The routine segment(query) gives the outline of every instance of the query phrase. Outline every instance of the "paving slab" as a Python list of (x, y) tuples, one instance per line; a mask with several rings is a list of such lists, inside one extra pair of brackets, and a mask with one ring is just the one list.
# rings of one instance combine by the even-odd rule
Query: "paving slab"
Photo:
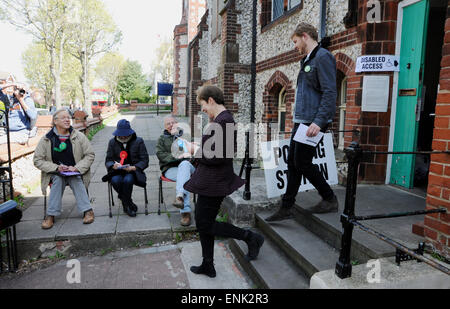
[(190, 266), (199, 266), (202, 262), (200, 242), (186, 243), (182, 244), (181, 259), (184, 265), (191, 289), (247, 289), (252, 288), (251, 284), (243, 272), (235, 261), (230, 251), (226, 246), (225, 242), (216, 240), (214, 248), (214, 261), (217, 277), (215, 278), (210, 278), (204, 275), (196, 275), (190, 271)]
[(138, 233), (142, 233), (161, 232), (171, 230), (171, 226), (169, 218), (166, 214), (161, 214), (160, 216), (156, 214), (150, 214), (147, 216), (142, 214), (133, 218), (126, 215), (118, 215), (118, 222), (116, 232), (119, 236), (121, 234)]
[(117, 217), (110, 218), (106, 216), (102, 216), (100, 217), (96, 217), (94, 223), (87, 225), (83, 224), (82, 218), (68, 218), (58, 232), (56, 238), (64, 240), (68, 239), (72, 239), (97, 238), (106, 237), (114, 235), (116, 229), (117, 221)]
[(16, 225), (16, 235), (18, 240), (25, 241), (51, 241), (55, 240), (56, 236), (63, 225), (66, 219), (59, 219), (57, 218), (54, 225), (52, 229), (44, 230), (41, 228), (42, 220), (25, 221), (21, 222)]

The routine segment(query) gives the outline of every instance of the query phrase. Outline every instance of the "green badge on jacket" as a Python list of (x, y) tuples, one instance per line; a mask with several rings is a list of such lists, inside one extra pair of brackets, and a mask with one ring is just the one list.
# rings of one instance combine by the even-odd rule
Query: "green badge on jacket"
[(306, 73), (310, 72), (311, 71), (311, 67), (308, 65), (307, 65), (304, 70)]

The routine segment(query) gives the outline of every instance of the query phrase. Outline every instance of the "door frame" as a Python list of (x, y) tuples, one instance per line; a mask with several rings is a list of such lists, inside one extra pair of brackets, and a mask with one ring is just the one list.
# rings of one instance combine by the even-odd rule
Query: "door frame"
[[(399, 72), (394, 72), (391, 112), (390, 127), (389, 138), (388, 151), (391, 152), (393, 151), (396, 123), (396, 110), (397, 106), (398, 92)], [(403, 20), (403, 9), (408, 6), (412, 5), (419, 2), (424, 0), (404, 0), (399, 3), (398, 6), (396, 37), (395, 55), (400, 57), (401, 49), (401, 44)], [(392, 155), (390, 154), (387, 158), (387, 166), (385, 184), (390, 184), (391, 171), (392, 165)]]

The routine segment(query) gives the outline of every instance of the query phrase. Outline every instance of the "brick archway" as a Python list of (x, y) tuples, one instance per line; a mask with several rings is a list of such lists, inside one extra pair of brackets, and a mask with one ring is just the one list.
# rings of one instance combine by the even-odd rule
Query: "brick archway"
[(356, 65), (354, 61), (348, 56), (342, 53), (336, 53), (335, 57), (337, 69), (339, 70), (347, 76), (355, 75), (355, 67)]
[(280, 91), (285, 87), (286, 95), (285, 101), (286, 105), (286, 126), (285, 130), (289, 132), (292, 130), (293, 126), (292, 112), (292, 108), (294, 104), (295, 94), (295, 87), (293, 87), (293, 83), (284, 73), (280, 71), (276, 71), (271, 77), (268, 82), (265, 86), (263, 95), (264, 111), (263, 115), (262, 122), (268, 125), (267, 129), (270, 130), (270, 123), (278, 123), (278, 100)]

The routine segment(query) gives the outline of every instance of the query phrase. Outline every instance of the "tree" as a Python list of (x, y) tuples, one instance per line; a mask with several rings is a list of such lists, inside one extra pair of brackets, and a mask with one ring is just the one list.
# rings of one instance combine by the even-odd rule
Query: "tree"
[(119, 80), (120, 74), (123, 68), (125, 61), (123, 56), (117, 53), (107, 53), (99, 60), (95, 69), (97, 75), (105, 84), (108, 90), (113, 103), (114, 102), (118, 101), (120, 95), (118, 89)]
[(113, 21), (106, 9), (104, 3), (98, 0), (83, 0), (77, 2), (74, 13), (76, 22), (72, 24), (70, 39), (68, 42), (69, 52), (80, 62), (82, 69), (82, 73), (80, 79), (82, 86), (82, 91), (84, 102), (84, 106), (90, 117), (92, 117), (92, 112), (91, 108), (89, 82), (90, 76), (90, 63), (93, 58), (102, 53), (109, 52), (122, 40), (122, 34)]
[(0, 0), (0, 19), (7, 21), (16, 27), (32, 35), (38, 42), (42, 43), (45, 48), (49, 53), (50, 57), (50, 68), (54, 84), (55, 103), (57, 108), (61, 108), (61, 75), (63, 64), (64, 45), (67, 38), (66, 34), (69, 18), (68, 13), (72, 11), (75, 1), (71, 0)]
[(119, 77), (118, 90), (123, 98), (127, 100), (137, 100), (141, 102), (148, 102), (149, 98), (148, 92), (149, 90), (148, 82), (145, 76), (142, 71), (142, 67), (137, 61), (133, 61), (127, 60), (124, 65), (121, 73)]
[[(24, 70), (25, 76), (31, 84), (44, 90), (45, 95), (45, 99), (47, 106), (51, 102), (53, 94), (54, 80), (53, 80), (50, 68), (50, 56), (48, 52), (45, 48), (42, 43), (33, 43), (22, 53), (22, 62), (24, 66)], [(61, 98), (66, 97), (68, 102), (72, 102), (77, 98), (81, 98), (81, 88), (79, 80), (79, 76), (81, 71), (81, 67), (78, 61), (70, 55), (64, 54), (63, 69), (61, 73)]]
[(156, 57), (152, 63), (153, 79), (157, 78), (162, 82), (173, 83), (173, 43), (170, 39), (165, 39), (155, 51)]
[(45, 94), (45, 101), (48, 107), (51, 102), (53, 94), (54, 80), (51, 73), (50, 68), (50, 63), (51, 61), (50, 56), (46, 49), (42, 43), (33, 43), (23, 52), (22, 57), (22, 61), (24, 68), (24, 73), (30, 84), (42, 89)]

